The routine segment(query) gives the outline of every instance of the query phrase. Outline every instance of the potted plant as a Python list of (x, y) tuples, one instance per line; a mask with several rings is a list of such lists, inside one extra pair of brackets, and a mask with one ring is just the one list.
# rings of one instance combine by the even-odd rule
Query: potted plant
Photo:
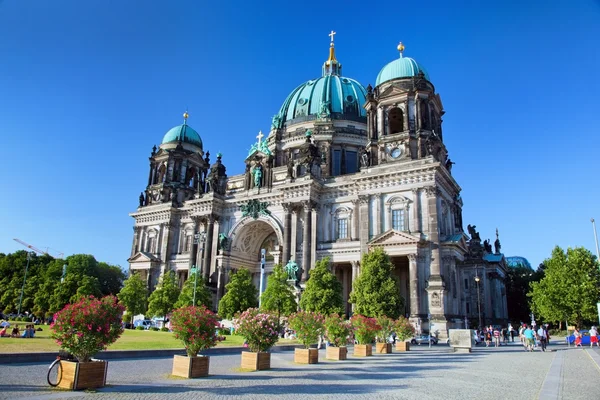
[(270, 313), (262, 313), (256, 308), (250, 308), (235, 317), (233, 323), (235, 329), (235, 333), (243, 337), (246, 341), (249, 351), (242, 351), (242, 368), (252, 370), (263, 370), (270, 369), (270, 354), (268, 351), (278, 341), (278, 318)]
[(106, 361), (93, 359), (95, 354), (105, 349), (119, 338), (123, 331), (122, 322), (122, 316), (125, 308), (117, 302), (117, 298), (109, 295), (99, 300), (91, 296), (82, 298), (75, 303), (66, 305), (63, 309), (54, 315), (54, 321), (51, 326), (51, 336), (63, 350), (73, 355), (75, 360), (59, 360), (62, 371), (61, 378), (58, 383), (58, 387), (75, 390), (105, 387), (108, 362)]
[(410, 343), (407, 341), (414, 336), (415, 330), (411, 322), (407, 318), (401, 317), (395, 322), (394, 327), (396, 335), (396, 350), (401, 351), (410, 351)]
[(392, 343), (389, 342), (389, 338), (393, 332), (394, 328), (395, 321), (392, 319), (384, 315), (383, 315), (376, 318), (376, 321), (379, 326), (379, 329), (376, 334), (376, 352), (382, 354), (388, 354), (392, 352)]
[(187, 356), (174, 355), (172, 375), (188, 378), (204, 377), (209, 375), (209, 356), (198, 355), (199, 352), (215, 346), (218, 341), (217, 334), (217, 330), (220, 326), (217, 316), (203, 305), (200, 306), (187, 306), (174, 310), (171, 316), (171, 328), (176, 338), (181, 340), (185, 347)]
[(347, 339), (351, 332), (350, 322), (345, 320), (336, 313), (333, 313), (326, 317), (324, 324), (326, 334), (329, 344), (326, 351), (326, 358), (332, 360), (347, 360)]
[(374, 318), (370, 318), (359, 314), (354, 314), (350, 320), (354, 330), (354, 336), (359, 343), (354, 345), (354, 356), (372, 356), (372, 343), (375, 339), (376, 333), (381, 329)]
[(301, 340), (304, 346), (304, 349), (295, 349), (294, 360), (296, 363), (309, 364), (313, 364), (318, 363), (318, 348), (310, 348), (310, 345), (316, 343), (323, 331), (324, 317), (320, 314), (315, 312), (305, 311), (300, 311), (290, 315), (288, 318), (289, 325), (296, 333), (297, 338)]

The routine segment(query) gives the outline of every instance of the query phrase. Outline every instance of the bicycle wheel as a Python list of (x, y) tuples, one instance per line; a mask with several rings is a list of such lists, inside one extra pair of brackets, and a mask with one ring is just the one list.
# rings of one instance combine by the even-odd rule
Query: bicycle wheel
[[(62, 367), (60, 363), (60, 358), (57, 358), (50, 366), (48, 370), (47, 379), (47, 381), (50, 386), (55, 387), (59, 384), (62, 378)], [(53, 383), (52, 379), (50, 378), (55, 376), (56, 378)]]

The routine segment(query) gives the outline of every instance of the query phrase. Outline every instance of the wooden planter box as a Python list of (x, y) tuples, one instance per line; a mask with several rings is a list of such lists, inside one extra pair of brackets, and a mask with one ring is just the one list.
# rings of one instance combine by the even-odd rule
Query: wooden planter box
[(270, 364), (271, 360), (271, 353), (267, 352), (249, 352), (243, 351), (242, 356), (241, 369), (258, 370), (267, 370), (271, 368)]
[(101, 360), (87, 362), (83, 362), (60, 360), (60, 366), (62, 370), (62, 375), (59, 371), (59, 378), (58, 387), (65, 389), (75, 390), (79, 390), (104, 387), (106, 383), (106, 378), (108, 362)]
[(173, 362), (172, 375), (188, 378), (208, 377), (209, 367), (209, 361), (210, 357), (206, 356), (199, 356), (193, 357), (177, 355), (174, 355)]
[(390, 343), (376, 343), (376, 352), (380, 354), (388, 354), (392, 353), (392, 344)]
[(410, 349), (410, 342), (398, 341), (396, 343), (396, 350), (402, 352), (411, 350)]
[(339, 361), (342, 360), (346, 360), (347, 358), (347, 347), (344, 346), (340, 347), (336, 347), (328, 346), (326, 352), (326, 359)]
[(318, 349), (309, 348), (311, 349), (295, 349), (294, 358), (294, 362), (304, 364), (314, 364), (318, 363)]
[(354, 356), (372, 356), (372, 345), (368, 344), (364, 345), (358, 344), (354, 346)]

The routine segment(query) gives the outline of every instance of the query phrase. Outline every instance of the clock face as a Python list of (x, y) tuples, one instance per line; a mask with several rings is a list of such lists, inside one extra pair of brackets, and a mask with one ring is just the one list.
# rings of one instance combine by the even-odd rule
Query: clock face
[(395, 148), (391, 150), (390, 154), (392, 158), (399, 158), (402, 153), (401, 149), (399, 148)]

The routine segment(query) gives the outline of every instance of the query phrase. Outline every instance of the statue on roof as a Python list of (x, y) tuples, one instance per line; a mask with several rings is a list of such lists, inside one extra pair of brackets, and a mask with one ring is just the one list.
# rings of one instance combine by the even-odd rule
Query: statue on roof
[(328, 118), (330, 115), (330, 101), (321, 101), (320, 106), (319, 117), (322, 118)]
[(498, 229), (496, 227), (496, 237), (497, 237), (494, 243), (495, 250), (495, 254), (500, 254), (501, 246), (499, 239)]
[(145, 201), (144, 194), (142, 191), (139, 197), (139, 207), (143, 207), (145, 205)]
[(262, 170), (262, 166), (259, 162), (253, 169), (254, 182), (254, 186), (260, 189), (262, 185), (262, 177), (263, 175)]
[(483, 244), (484, 248), (484, 250), (488, 253), (492, 253), (492, 247), (489, 239), (487, 240), (485, 240)]
[(470, 225), (470, 223), (467, 227), (470, 237), (471, 235), (471, 240), (477, 242), (481, 242), (480, 236), (478, 232), (476, 230), (476, 226), (474, 225)]

